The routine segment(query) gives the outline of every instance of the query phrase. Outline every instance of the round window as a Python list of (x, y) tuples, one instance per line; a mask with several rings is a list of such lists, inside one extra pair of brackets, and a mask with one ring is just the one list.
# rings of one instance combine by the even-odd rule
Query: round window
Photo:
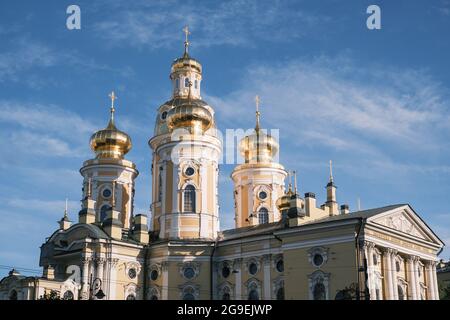
[(183, 272), (184, 277), (188, 279), (190, 279), (194, 278), (195, 274), (195, 272), (193, 268), (191, 267), (186, 267)]
[(161, 113), (161, 119), (164, 120), (167, 118), (167, 113), (168, 115), (167, 111), (165, 111)]
[(284, 272), (284, 261), (281, 259), (277, 261), (276, 266), (276, 270), (279, 272)]
[(158, 276), (158, 271), (156, 270), (152, 270), (150, 274), (150, 277), (152, 281), (153, 281), (157, 280)]
[(259, 198), (263, 200), (267, 198), (267, 193), (265, 191), (261, 191), (260, 193), (259, 191)]
[(252, 262), (251, 264), (250, 262), (249, 268), (249, 272), (251, 275), (255, 275), (257, 273), (258, 269), (258, 267), (256, 263)]
[(222, 269), (222, 275), (225, 279), (226, 278), (230, 275), (230, 272), (231, 274), (230, 269), (228, 265), (224, 265)]
[(315, 254), (313, 258), (313, 264), (317, 267), (321, 266), (322, 265), (324, 260), (322, 255), (320, 254)]
[(103, 197), (105, 198), (109, 198), (112, 194), (111, 190), (109, 189), (104, 189), (102, 193)]
[(192, 176), (195, 172), (194, 168), (190, 167), (187, 167), (185, 170), (185, 175), (190, 176)]
[(128, 274), (129, 278), (133, 279), (135, 278), (137, 274), (136, 269), (132, 268), (130, 270), (129, 268)]

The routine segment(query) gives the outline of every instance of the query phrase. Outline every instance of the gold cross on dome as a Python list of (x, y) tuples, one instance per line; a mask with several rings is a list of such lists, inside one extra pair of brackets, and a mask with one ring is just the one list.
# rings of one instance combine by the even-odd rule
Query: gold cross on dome
[(185, 54), (189, 53), (188, 52), (188, 48), (189, 44), (188, 37), (190, 33), (189, 28), (187, 25), (183, 28), (183, 32), (185, 33), (185, 43), (184, 41), (185, 47)]
[(189, 28), (187, 25), (183, 28), (183, 32), (185, 33), (185, 41), (188, 42), (188, 36), (190, 33)]
[(114, 109), (114, 102), (117, 98), (117, 97), (114, 92), (113, 90), (109, 95), (109, 96), (111, 100), (111, 108)]
[(259, 130), (260, 122), (260, 110), (259, 112), (260, 99), (258, 95), (255, 96), (256, 110), (256, 130)]

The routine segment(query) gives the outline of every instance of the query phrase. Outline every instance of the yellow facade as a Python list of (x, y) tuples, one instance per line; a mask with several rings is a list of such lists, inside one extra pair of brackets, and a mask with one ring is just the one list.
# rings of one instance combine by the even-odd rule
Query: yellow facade
[(213, 108), (201, 98), (202, 64), (189, 55), (187, 40), (184, 55), (171, 65), (172, 97), (157, 109), (154, 134), (148, 142), (152, 152), (152, 167), (151, 220), (147, 221), (147, 215), (133, 213), (134, 182), (138, 175), (135, 164), (124, 158), (132, 146), (130, 137), (115, 126), (114, 92), (112, 98), (111, 116), (107, 127), (93, 134), (90, 143), (96, 157), (84, 162), (80, 172), (83, 177), (82, 206), (77, 223), (70, 222), (66, 213), (59, 223), (59, 228), (41, 246), (40, 266), (44, 269), (42, 277), (25, 277), (14, 271), (0, 281), (0, 299), (38, 299), (53, 293), (64, 299), (250, 299), (314, 299), (431, 300), (440, 299), (436, 271), (437, 257), (444, 244), (408, 204), (401, 204), (350, 213), (347, 205), (339, 206), (330, 162), (330, 178), (326, 186), (328, 198), (318, 206), (314, 192), (298, 195), (296, 182), (284, 188), (288, 172), (274, 158), (279, 148), (277, 141), (260, 127), (259, 97), (257, 98), (256, 125), (254, 131), (240, 140), (239, 148), (245, 162), (235, 167), (231, 176), (234, 184), (235, 228), (223, 231), (219, 229), (218, 175), (222, 149)]

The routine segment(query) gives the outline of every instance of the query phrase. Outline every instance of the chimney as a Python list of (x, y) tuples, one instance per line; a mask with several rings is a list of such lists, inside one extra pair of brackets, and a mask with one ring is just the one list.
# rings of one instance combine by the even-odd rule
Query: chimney
[(54, 269), (51, 265), (48, 265), (44, 268), (43, 277), (49, 280), (54, 280), (55, 276)]
[(147, 215), (143, 214), (139, 214), (134, 217), (134, 226), (133, 233), (135, 240), (139, 242), (144, 244), (148, 244), (149, 242), (149, 237), (147, 221)]
[(351, 211), (349, 209), (349, 205), (348, 204), (344, 204), (340, 206), (340, 213), (343, 214), (347, 214)]
[(305, 192), (305, 206), (306, 216), (311, 216), (312, 210), (316, 208), (316, 196), (315, 194), (311, 192), (307, 192), (306, 194)]

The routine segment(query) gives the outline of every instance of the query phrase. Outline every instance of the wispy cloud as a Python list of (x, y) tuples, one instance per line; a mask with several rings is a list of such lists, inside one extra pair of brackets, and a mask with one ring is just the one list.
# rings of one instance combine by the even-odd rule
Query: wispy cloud
[(88, 120), (82, 118), (77, 114), (54, 105), (45, 105), (30, 103), (22, 103), (7, 101), (0, 101), (0, 123), (4, 124), (0, 128), (0, 132), (3, 138), (0, 144), (4, 146), (5, 152), (3, 156), (7, 157), (7, 154), (14, 153), (15, 157), (36, 155), (47, 156), (86, 156), (86, 151), (87, 137), (95, 131), (96, 127)]
[(94, 71), (99, 71), (117, 74), (126, 77), (133, 75), (134, 71), (129, 67), (111, 67), (103, 63), (101, 63), (74, 50), (70, 51), (55, 47), (51, 45), (31, 38), (25, 35), (13, 35), (10, 41), (4, 40), (8, 45), (4, 45), (4, 50), (0, 50), (0, 83), (5, 82), (16, 83), (23, 82), (30, 87), (37, 89), (47, 85), (58, 86), (62, 84), (51, 77), (42, 75), (41, 73), (52, 68), (64, 68), (64, 72), (67, 73), (67, 68), (70, 67), (72, 72), (77, 73), (86, 73)]
[[(449, 144), (446, 138), (450, 133), (448, 124), (450, 117), (449, 92), (447, 88), (441, 86), (424, 71), (383, 69), (373, 66), (367, 66), (363, 69), (343, 58), (338, 57), (334, 59), (322, 57), (312, 60), (294, 61), (278, 65), (250, 67), (246, 77), (240, 82), (240, 89), (224, 97), (206, 96), (207, 100), (216, 108), (221, 125), (228, 128), (239, 126), (245, 128), (253, 126), (254, 116), (254, 94), (261, 95), (262, 124), (268, 128), (279, 128), (281, 140), (290, 145), (319, 150), (326, 147), (342, 153), (351, 152), (354, 159), (388, 164), (392, 167), (397, 161), (392, 160), (397, 152), (440, 154)], [(434, 165), (426, 170), (448, 172), (448, 167)], [(422, 170), (417, 162), (401, 167), (405, 169)], [(288, 153), (288, 157), (298, 155), (298, 149), (287, 150), (285, 147), (281, 152)]]
[[(126, 43), (137, 47), (153, 49), (163, 47), (171, 46), (175, 43), (180, 43), (182, 26), (188, 24), (195, 33), (192, 37), (194, 47), (223, 45), (242, 46), (252, 46), (255, 40), (263, 39), (270, 42), (284, 42), (288, 33), (290, 39), (299, 38), (312, 27), (329, 20), (329, 18), (299, 10), (289, 10), (292, 3), (284, 1), (225, 1), (213, 6), (208, 2), (202, 2), (190, 0), (181, 2), (167, 1), (117, 1), (113, 4), (103, 2), (98, 6), (98, 10), (113, 10), (106, 20), (96, 23), (95, 28), (98, 36), (105, 39), (116, 45)], [(299, 24), (303, 28), (298, 28)]]

